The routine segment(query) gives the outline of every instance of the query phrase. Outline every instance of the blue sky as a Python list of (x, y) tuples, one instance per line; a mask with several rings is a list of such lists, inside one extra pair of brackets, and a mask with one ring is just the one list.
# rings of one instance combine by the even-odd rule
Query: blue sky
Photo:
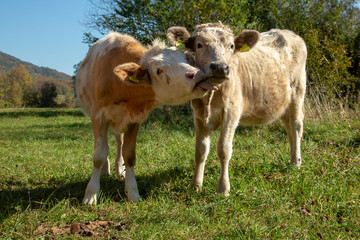
[(91, 4), (86, 0), (2, 0), (0, 4), (0, 51), (4, 52), (25, 61), (31, 62), (36, 65), (52, 68), (70, 75), (74, 72), (73, 66), (84, 58), (88, 50), (88, 46), (82, 42), (82, 33), (88, 29), (80, 24), (85, 20), (86, 13), (91, 9)]

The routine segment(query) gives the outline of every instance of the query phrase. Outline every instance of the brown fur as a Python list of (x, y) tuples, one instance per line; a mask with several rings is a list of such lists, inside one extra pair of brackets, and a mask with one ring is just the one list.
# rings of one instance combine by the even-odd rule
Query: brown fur
[[(99, 110), (105, 108), (122, 103), (122, 106), (125, 107), (130, 114), (132, 113), (136, 114), (140, 110), (149, 108), (149, 102), (153, 105), (154, 93), (151, 88), (142, 86), (130, 86), (128, 85), (113, 73), (113, 69), (120, 64), (131, 62), (139, 62), (146, 49), (142, 45), (137, 42), (129, 42), (122, 48), (116, 47), (101, 56), (98, 54), (94, 56), (94, 51), (95, 47), (91, 48), (81, 67), (81, 69), (89, 80), (81, 87), (80, 94), (80, 98), (82, 102), (82, 106), (89, 115), (93, 114), (97, 114)], [(91, 96), (88, 96), (88, 89), (91, 88)], [(84, 93), (86, 97), (85, 101), (81, 98)], [(113, 121), (112, 117), (110, 116), (109, 120)], [(92, 59), (91, 64), (89, 59)], [(82, 73), (80, 72), (80, 78)], [(91, 69), (90, 71), (86, 69)]]

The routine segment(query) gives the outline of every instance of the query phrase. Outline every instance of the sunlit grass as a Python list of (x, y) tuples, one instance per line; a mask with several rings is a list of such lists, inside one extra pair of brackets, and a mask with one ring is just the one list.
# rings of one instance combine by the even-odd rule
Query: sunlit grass
[[(122, 228), (97, 229), (103, 239), (119, 238), (124, 239), (221, 239), (311, 239), (316, 238), (335, 239), (360, 238), (360, 149), (360, 121), (358, 116), (344, 118), (332, 116), (331, 120), (306, 119), (302, 144), (303, 166), (298, 170), (289, 165), (289, 149), (286, 135), (279, 121), (269, 126), (238, 129), (234, 141), (234, 150), (230, 165), (231, 193), (227, 199), (215, 193), (219, 174), (219, 165), (215, 150), (218, 133), (213, 133), (211, 149), (206, 166), (203, 191), (199, 194), (193, 191), (190, 184), (193, 168), (195, 135), (191, 116), (177, 111), (169, 112), (155, 111), (143, 125), (138, 137), (136, 174), (142, 202), (134, 204), (126, 201), (123, 181), (116, 178), (115, 174), (102, 178), (102, 192), (97, 206), (84, 206), (80, 204), (92, 169), (93, 138), (90, 120), (77, 109), (0, 109), (0, 209), (0, 239), (35, 239), (40, 237), (71, 238), (69, 231), (54, 233), (53, 227), (63, 228), (75, 221), (82, 223), (98, 220), (111, 221), (121, 224)], [(115, 139), (110, 132), (109, 137), (110, 152), (109, 157), (112, 163), (115, 156)], [(95, 237), (80, 234), (80, 238)]]

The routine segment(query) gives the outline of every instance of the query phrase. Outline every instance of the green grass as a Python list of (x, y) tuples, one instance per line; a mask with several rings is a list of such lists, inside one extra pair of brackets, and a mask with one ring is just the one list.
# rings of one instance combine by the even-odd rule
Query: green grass
[[(213, 134), (211, 150), (206, 167), (203, 191), (199, 194), (193, 191), (190, 184), (193, 168), (195, 134), (191, 116), (156, 110), (142, 126), (138, 137), (136, 175), (142, 201), (134, 204), (127, 201), (124, 192), (124, 182), (113, 175), (101, 179), (101, 194), (98, 206), (82, 206), (81, 202), (92, 168), (93, 135), (90, 120), (77, 109), (1, 109), (0, 117), (0, 239), (85, 239), (90, 238), (113, 239), (318, 239), (360, 239), (360, 116), (349, 118), (334, 117), (330, 120), (306, 119), (301, 151), (304, 161), (301, 169), (294, 169), (288, 163), (290, 159), (286, 133), (279, 122), (268, 126), (238, 129), (234, 141), (234, 149), (230, 166), (231, 194), (228, 198), (215, 194), (219, 174), (219, 165), (215, 150), (218, 131)], [(85, 226), (80, 234), (74, 236), (69, 233), (69, 226), (74, 220)], [(115, 140), (110, 132), (109, 137), (110, 152), (109, 157), (112, 163), (115, 156)], [(109, 225), (88, 230), (92, 225), (106, 221)]]

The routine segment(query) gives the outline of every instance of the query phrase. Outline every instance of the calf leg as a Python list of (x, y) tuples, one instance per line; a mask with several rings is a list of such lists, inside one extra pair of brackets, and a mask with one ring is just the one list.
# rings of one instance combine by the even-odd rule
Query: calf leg
[(301, 165), (301, 150), (300, 146), (303, 133), (303, 116), (302, 107), (303, 107), (302, 103), (300, 104), (291, 104), (289, 110), (290, 114), (289, 119), (291, 133), (293, 137), (293, 149), (291, 152), (291, 164), (295, 165), (298, 167), (302, 166)]
[(83, 204), (96, 204), (97, 198), (99, 194), (100, 188), (100, 177), (103, 171), (102, 170), (103, 167), (108, 168), (109, 165), (107, 157), (109, 149), (107, 141), (107, 130), (108, 124), (100, 120), (96, 119), (96, 117), (92, 117), (92, 124), (94, 133), (95, 145), (94, 143), (93, 164), (93, 169), (91, 178), (86, 188), (85, 195), (83, 200)]
[(228, 170), (229, 163), (232, 153), (232, 143), (235, 131), (238, 124), (239, 118), (233, 116), (224, 117), (223, 124), (221, 128), (220, 136), (217, 145), (217, 154), (221, 164), (221, 168), (220, 177), (218, 183), (218, 193), (227, 196), (229, 195), (230, 188), (230, 184)]
[(101, 169), (101, 175), (109, 176), (110, 174), (110, 162), (108, 158), (107, 158), (103, 165)]
[(124, 135), (122, 132), (121, 134), (117, 134), (115, 135), (117, 146), (117, 154), (115, 160), (115, 171), (120, 180), (121, 179), (125, 178), (125, 166), (124, 160), (122, 154), (122, 149), (123, 145)]
[(135, 202), (140, 201), (140, 198), (138, 190), (137, 183), (135, 177), (135, 173), (134, 168), (136, 160), (136, 152), (135, 154), (136, 146), (136, 140), (140, 125), (141, 124), (130, 124), (127, 131), (124, 136), (124, 140), (123, 144), (122, 153), (124, 159), (126, 172), (125, 177), (125, 192), (127, 196), (129, 201), (131, 201)]
[(285, 127), (288, 137), (290, 146), (291, 158), (291, 164), (300, 168), (301, 164), (301, 142), (303, 131), (304, 110), (303, 105), (303, 101), (300, 101), (297, 103), (292, 102), (284, 116), (282, 117), (282, 121)]
[(288, 109), (284, 115), (283, 115), (281, 119), (284, 125), (286, 132), (288, 136), (288, 140), (290, 147), (290, 154), (292, 157), (292, 153), (294, 149), (294, 137), (291, 130), (289, 116), (289, 111)]
[(199, 119), (195, 116), (194, 118), (195, 122), (196, 136), (195, 155), (195, 164), (194, 174), (192, 180), (192, 182), (198, 192), (202, 189), (203, 180), (205, 163), (210, 150), (211, 130), (210, 130), (205, 126), (203, 121)]

